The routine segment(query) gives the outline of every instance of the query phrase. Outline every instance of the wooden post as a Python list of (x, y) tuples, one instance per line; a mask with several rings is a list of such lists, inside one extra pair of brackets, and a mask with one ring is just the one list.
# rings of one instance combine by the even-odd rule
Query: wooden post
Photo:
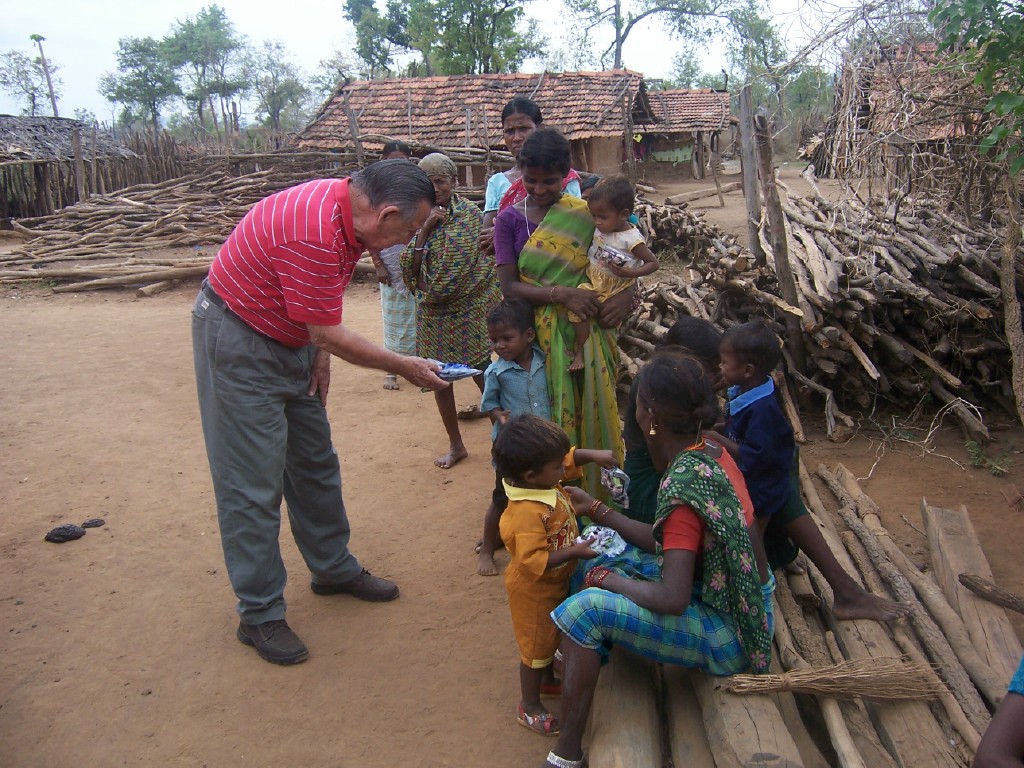
[(81, 134), (79, 128), (73, 128), (72, 133), (72, 146), (74, 158), (74, 173), (77, 198), (76, 202), (88, 200), (89, 195), (86, 183), (86, 173), (82, 147)]
[[(754, 131), (758, 153), (759, 173), (768, 221), (768, 234), (773, 254), (774, 266), (783, 297), (792, 306), (799, 306), (800, 297), (789, 259), (788, 243), (783, 212), (774, 173), (772, 144), (767, 115), (760, 111), (754, 118)], [(787, 313), (785, 319), (787, 330), (786, 345), (796, 369), (802, 373), (805, 369), (804, 349), (799, 318)]]
[(637, 174), (635, 157), (633, 149), (633, 134), (634, 128), (631, 113), (631, 97), (628, 93), (624, 93), (622, 99), (625, 147), (626, 151), (627, 176), (631, 184), (635, 185)]
[(595, 693), (590, 724), (589, 753), (589, 768), (658, 768), (661, 764), (660, 724), (651, 662), (615, 648), (612, 652), (612, 662), (601, 672)]
[(755, 265), (761, 267), (766, 266), (767, 256), (760, 243), (758, 232), (761, 221), (761, 206), (757, 183), (757, 151), (754, 139), (753, 112), (751, 89), (749, 85), (742, 88), (739, 95), (740, 115), (739, 119), (741, 168), (744, 194), (747, 212), (748, 246), (755, 257)]

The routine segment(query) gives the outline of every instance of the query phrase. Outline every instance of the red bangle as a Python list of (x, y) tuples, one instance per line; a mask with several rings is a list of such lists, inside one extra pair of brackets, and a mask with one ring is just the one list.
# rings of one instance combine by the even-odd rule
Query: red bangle
[(588, 512), (588, 516), (592, 519), (600, 519), (595, 517), (597, 511), (601, 505), (602, 502), (599, 500), (594, 500), (590, 506)]

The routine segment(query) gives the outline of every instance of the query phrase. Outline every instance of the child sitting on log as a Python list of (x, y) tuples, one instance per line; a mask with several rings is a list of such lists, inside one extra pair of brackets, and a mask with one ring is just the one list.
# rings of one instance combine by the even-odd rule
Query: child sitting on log
[(500, 520), (500, 532), (511, 559), (504, 576), (513, 628), (521, 656), (520, 671), (521, 699), (518, 705), (517, 722), (538, 734), (548, 736), (558, 734), (559, 723), (540, 701), (542, 683), (553, 662), (560, 636), (549, 614), (569, 595), (569, 582), (577, 560), (597, 557), (587, 540), (577, 543), (579, 527), (573, 506), (561, 484), (563, 479), (576, 479), (581, 476), (578, 467), (591, 462), (607, 468), (615, 465), (614, 454), (608, 450), (570, 449), (569, 439), (563, 430), (552, 422), (531, 414), (510, 417), (497, 436), (492, 450), (497, 472), (501, 477), (509, 503)]
[(722, 444), (735, 459), (745, 479), (754, 507), (757, 528), (762, 534), (770, 565), (774, 570), (792, 563), (801, 548), (825, 577), (834, 592), (833, 614), (839, 619), (862, 618), (881, 621), (893, 620), (907, 614), (911, 607), (869, 593), (850, 577), (838, 562), (805, 507), (800, 495), (796, 446), (792, 428), (777, 401), (771, 373), (782, 360), (779, 339), (764, 321), (756, 320), (734, 326), (724, 333), (719, 346), (720, 370), (723, 381), (728, 387), (728, 413), (724, 434), (706, 430), (706, 436)]

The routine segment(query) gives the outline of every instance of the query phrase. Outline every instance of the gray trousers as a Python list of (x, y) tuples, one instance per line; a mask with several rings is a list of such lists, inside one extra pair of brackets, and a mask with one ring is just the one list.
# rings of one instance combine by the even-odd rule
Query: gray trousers
[(362, 568), (348, 550), (350, 530), (343, 501), (339, 461), (332, 443), (327, 415), (317, 396), (306, 396), (317, 347), (289, 348), (259, 334), (200, 290), (192, 312), (193, 351), (201, 421), (212, 476), (225, 561), (241, 620), (249, 625), (284, 618), (286, 573), (279, 548), (281, 501), (285, 498), (292, 535), (316, 583), (339, 583), (358, 576)]

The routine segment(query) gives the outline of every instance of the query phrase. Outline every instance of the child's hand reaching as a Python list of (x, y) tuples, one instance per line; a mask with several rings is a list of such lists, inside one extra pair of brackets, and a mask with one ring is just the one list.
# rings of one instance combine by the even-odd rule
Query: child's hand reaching
[(604, 450), (577, 448), (574, 454), (574, 461), (577, 466), (581, 466), (588, 463), (593, 463), (605, 468), (610, 468), (618, 466), (614, 453), (610, 450)]
[(488, 412), (491, 422), (504, 426), (507, 422), (512, 412), (508, 410), (503, 410), (499, 408), (495, 408)]
[(628, 279), (639, 277), (637, 268), (631, 267), (621, 266), (612, 262), (610, 262), (604, 265), (605, 269), (617, 277)]

